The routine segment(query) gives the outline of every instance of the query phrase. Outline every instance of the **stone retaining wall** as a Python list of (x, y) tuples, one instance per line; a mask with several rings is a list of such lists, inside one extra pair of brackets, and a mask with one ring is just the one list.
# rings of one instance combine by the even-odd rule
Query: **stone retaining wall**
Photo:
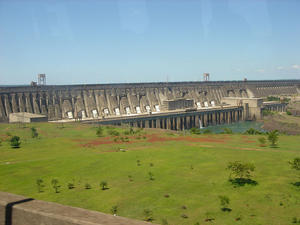
[(139, 221), (117, 216), (110, 215), (94, 211), (62, 205), (55, 203), (47, 202), (24, 197), (22, 196), (4, 192), (0, 192), (0, 225), (150, 225), (150, 223)]

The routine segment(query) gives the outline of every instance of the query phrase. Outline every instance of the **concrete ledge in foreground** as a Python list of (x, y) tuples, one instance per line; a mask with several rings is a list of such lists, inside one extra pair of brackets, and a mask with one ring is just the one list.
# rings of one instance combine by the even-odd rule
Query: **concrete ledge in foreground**
[(110, 215), (94, 211), (92, 211), (74, 207), (66, 206), (55, 203), (36, 200), (18, 195), (4, 192), (0, 192), (0, 225), (145, 225), (154, 224), (141, 221), (134, 220), (122, 217)]

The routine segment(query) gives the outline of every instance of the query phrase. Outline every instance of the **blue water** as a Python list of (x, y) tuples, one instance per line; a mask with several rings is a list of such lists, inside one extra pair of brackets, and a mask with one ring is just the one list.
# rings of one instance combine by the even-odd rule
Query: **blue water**
[(207, 129), (211, 130), (214, 133), (220, 133), (224, 132), (224, 128), (230, 128), (233, 132), (234, 133), (243, 133), (250, 128), (253, 128), (260, 131), (264, 132), (264, 130), (262, 128), (263, 123), (259, 122), (247, 121), (243, 121), (245, 122), (238, 122), (236, 123), (219, 125), (206, 127), (200, 130), (205, 131), (203, 130)]

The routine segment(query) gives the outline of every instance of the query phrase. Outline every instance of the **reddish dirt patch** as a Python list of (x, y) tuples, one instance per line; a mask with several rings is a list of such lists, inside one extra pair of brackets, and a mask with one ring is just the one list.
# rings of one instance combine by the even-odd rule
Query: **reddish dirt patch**
[[(120, 138), (122, 137), (118, 137), (115, 141), (113, 137), (108, 137), (98, 138), (90, 141), (86, 143), (81, 143), (80, 146), (83, 147), (91, 147), (106, 144), (129, 144), (139, 142), (144, 142), (153, 143), (157, 142), (176, 141), (197, 142), (221, 143), (225, 143), (228, 138), (226, 137), (222, 137), (222, 139), (218, 138), (210, 137), (199, 137), (181, 136), (177, 137), (172, 136), (168, 137), (169, 136), (163, 136), (156, 134), (147, 134), (149, 135), (145, 135), (145, 139), (140, 137), (132, 136), (130, 136), (128, 141), (122, 141)], [(85, 142), (85, 140), (83, 139), (77, 139), (73, 141), (80, 142)]]
[(163, 137), (156, 134), (151, 134), (153, 135), (148, 135), (148, 139), (147, 141), (151, 143), (156, 142), (173, 141), (179, 141), (196, 142), (206, 142), (219, 143), (223, 143), (226, 141), (223, 139), (218, 139), (209, 137), (203, 138), (205, 137), (201, 137), (197, 138), (188, 136), (172, 137)]

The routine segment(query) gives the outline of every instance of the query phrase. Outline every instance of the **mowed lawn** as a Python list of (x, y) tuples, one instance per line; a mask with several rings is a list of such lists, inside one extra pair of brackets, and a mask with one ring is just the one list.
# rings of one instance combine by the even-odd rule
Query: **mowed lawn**
[[(58, 202), (62, 204), (110, 213), (113, 206), (118, 206), (118, 215), (141, 220), (145, 219), (144, 210), (148, 209), (153, 211), (154, 223), (162, 223), (163, 218), (173, 225), (192, 224), (243, 224), (282, 225), (291, 224), (295, 216), (300, 222), (300, 188), (292, 184), (299, 181), (299, 177), (296, 171), (292, 170), (288, 162), (296, 157), (300, 157), (300, 136), (280, 136), (278, 148), (260, 147), (258, 141), (259, 136), (236, 134), (231, 135), (223, 134), (191, 135), (187, 133), (149, 129), (145, 129), (138, 134), (128, 135), (128, 140), (112, 137), (107, 133), (112, 128), (104, 128), (104, 137), (96, 137), (96, 125), (89, 125), (74, 123), (65, 124), (41, 123), (42, 124), (14, 125), (0, 124), (0, 137), (2, 141), (0, 148), (0, 190), (48, 201)], [(240, 187), (235, 187), (228, 181), (229, 171), (225, 169), (229, 161), (253, 162), (256, 167), (253, 179), (259, 183), (255, 186), (247, 185)], [(231, 212), (222, 212), (218, 195), (225, 195), (229, 197)], [(21, 137), (21, 147), (17, 149), (11, 148), (9, 142), (10, 136), (17, 135)], [(44, 192), (38, 193), (36, 182), (37, 178), (42, 178), (45, 185)], [(54, 178), (58, 179), (60, 186), (60, 193), (55, 193), (50, 181)], [(36, 127), (40, 138), (32, 138), (30, 127)], [(109, 189), (101, 190), (100, 181), (106, 181)], [(120, 133), (120, 137), (125, 137), (124, 132), (129, 128), (116, 128)], [(68, 189), (68, 183), (75, 183), (75, 189)], [(149, 171), (153, 174), (154, 180), (149, 180)], [(92, 189), (84, 189), (87, 183), (91, 185)], [(205, 219), (212, 219), (211, 223)]]

